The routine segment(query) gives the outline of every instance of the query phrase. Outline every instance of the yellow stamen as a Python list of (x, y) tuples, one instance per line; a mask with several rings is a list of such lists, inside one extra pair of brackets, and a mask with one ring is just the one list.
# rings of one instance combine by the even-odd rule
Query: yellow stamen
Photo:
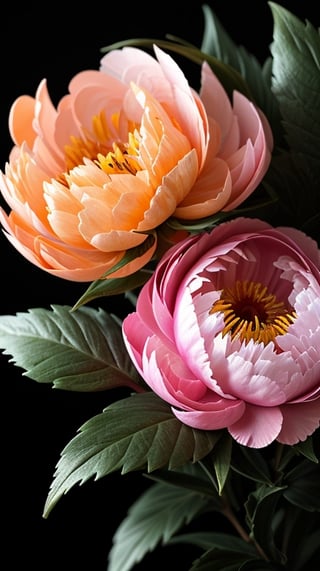
[(137, 171), (141, 169), (138, 162), (133, 155), (136, 154), (135, 149), (130, 148), (131, 154), (129, 154), (129, 145), (125, 145), (121, 143), (113, 143), (113, 151), (111, 151), (105, 155), (98, 153), (96, 163), (108, 174), (123, 173), (121, 174), (130, 173), (135, 175)]
[(139, 144), (137, 125), (131, 122), (128, 123), (128, 143), (114, 142), (114, 133), (118, 131), (119, 123), (119, 113), (115, 113), (110, 120), (111, 124), (110, 129), (104, 113), (104, 111), (92, 118), (92, 132), (83, 128), (81, 137), (70, 136), (70, 143), (64, 147), (66, 171), (56, 178), (65, 185), (66, 183), (65, 173), (70, 172), (74, 167), (84, 164), (84, 159), (87, 158), (92, 160), (103, 170), (109, 174), (122, 173), (129, 173), (134, 174), (141, 169), (138, 162)]
[(212, 306), (209, 314), (221, 312), (224, 317), (224, 327), (222, 331), (223, 336), (230, 334), (232, 339), (238, 338), (246, 344), (251, 338), (256, 342), (261, 342), (266, 344), (274, 340), (277, 335), (281, 335), (286, 333), (289, 327), (296, 317), (296, 313), (291, 308), (287, 308), (282, 301), (278, 301), (275, 295), (268, 292), (268, 288), (259, 282), (247, 281), (241, 281), (239, 280), (235, 283), (233, 288), (226, 288), (221, 291), (220, 297)]

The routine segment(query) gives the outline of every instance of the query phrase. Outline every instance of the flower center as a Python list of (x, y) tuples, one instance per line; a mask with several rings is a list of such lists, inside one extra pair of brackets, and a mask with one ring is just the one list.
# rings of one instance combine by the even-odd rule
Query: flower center
[(221, 291), (220, 298), (212, 305), (209, 314), (223, 312), (224, 320), (224, 327), (222, 331), (222, 335), (230, 334), (232, 339), (238, 338), (242, 342), (248, 343), (252, 339), (256, 342), (261, 342), (266, 344), (274, 340), (277, 335), (281, 335), (286, 333), (290, 325), (295, 319), (296, 315), (292, 308), (288, 309), (282, 301), (278, 301), (275, 295), (268, 292), (268, 288), (261, 283), (244, 280), (236, 282), (233, 288), (226, 288)]
[(104, 155), (98, 153), (96, 163), (103, 170), (108, 174), (126, 174), (130, 173), (134, 175), (141, 169), (138, 162), (135, 157), (137, 153), (138, 144), (134, 145), (136, 140), (130, 132), (129, 135), (129, 144), (117, 143), (113, 143), (113, 150)]
[[(137, 125), (131, 122), (128, 125), (128, 143), (114, 142), (114, 132), (118, 130), (119, 114), (115, 113), (111, 119), (112, 125), (108, 126), (104, 113), (102, 113), (92, 118), (92, 133), (88, 132), (83, 128), (83, 137), (70, 137), (70, 144), (65, 146), (65, 161), (67, 173), (77, 166), (83, 164), (84, 158), (92, 159), (102, 170), (108, 174), (134, 174), (141, 169), (138, 161), (139, 149), (139, 141), (137, 129)], [(65, 182), (65, 177), (63, 173), (60, 177), (62, 182)]]

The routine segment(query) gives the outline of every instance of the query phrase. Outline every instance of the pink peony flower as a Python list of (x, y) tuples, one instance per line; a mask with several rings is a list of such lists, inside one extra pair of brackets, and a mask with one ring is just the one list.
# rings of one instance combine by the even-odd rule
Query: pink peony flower
[[(202, 67), (202, 86), (199, 94), (192, 89), (182, 71), (170, 56), (155, 46), (155, 58), (140, 49), (128, 48), (113, 51), (102, 57), (100, 70), (90, 70), (79, 73), (70, 81), (69, 92), (55, 108), (50, 98), (45, 79), (41, 82), (34, 98), (26, 95), (19, 97), (11, 108), (9, 120), (10, 132), (15, 144), (4, 173), (0, 173), (0, 190), (11, 211), (0, 210), (0, 221), (8, 238), (16, 249), (31, 262), (51, 274), (73, 281), (92, 281), (111, 269), (123, 258), (127, 250), (143, 244), (149, 232), (156, 229), (171, 216), (193, 220), (236, 207), (250, 195), (261, 181), (269, 166), (273, 142), (269, 124), (261, 111), (244, 96), (236, 92), (232, 106), (222, 86), (206, 62)], [(118, 277), (130, 274), (146, 264), (152, 257), (156, 248), (156, 243), (139, 257), (112, 275)]]
[(198, 429), (211, 430), (226, 428), (236, 441), (248, 447), (261, 448), (276, 440), (281, 443), (292, 445), (304, 440), (316, 430), (320, 422), (320, 253), (315, 242), (300, 231), (287, 227), (274, 228), (261, 220), (239, 218), (217, 226), (212, 232), (190, 237), (171, 248), (159, 263), (154, 274), (141, 290), (135, 312), (127, 316), (123, 323), (123, 332), (126, 345), (133, 362), (150, 388), (172, 406), (172, 411), (181, 422)]

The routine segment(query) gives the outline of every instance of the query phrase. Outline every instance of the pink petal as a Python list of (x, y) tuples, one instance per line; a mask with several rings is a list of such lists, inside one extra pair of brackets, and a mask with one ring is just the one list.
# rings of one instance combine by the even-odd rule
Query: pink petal
[(268, 408), (246, 405), (245, 410), (241, 418), (233, 424), (228, 426), (228, 430), (230, 434), (239, 444), (254, 448), (262, 448), (269, 445), (276, 439), (280, 432), (282, 424), (282, 415), (280, 409), (277, 407)]
[(280, 408), (283, 416), (283, 423), (282, 428), (277, 438), (278, 441), (284, 444), (293, 445), (300, 441), (304, 441), (309, 436), (320, 426), (320, 398), (314, 401), (301, 403), (300, 404), (284, 405)]
[[(216, 403), (213, 399), (209, 404), (206, 411), (202, 409), (198, 410), (182, 411), (173, 408), (173, 412), (180, 421), (194, 428), (205, 430), (216, 430), (227, 427), (231, 424), (239, 420), (245, 412), (246, 407), (243, 401), (235, 400), (219, 399)], [(223, 401), (223, 406), (220, 405)]]

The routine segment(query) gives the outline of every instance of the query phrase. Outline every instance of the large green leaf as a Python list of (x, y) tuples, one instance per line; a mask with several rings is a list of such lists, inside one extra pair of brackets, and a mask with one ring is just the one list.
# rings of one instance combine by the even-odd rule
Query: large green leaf
[(309, 22), (304, 23), (285, 8), (273, 2), (269, 2), (274, 20), (273, 42), (271, 46), (271, 52), (273, 56), (272, 79), (272, 89), (279, 103), (287, 140), (291, 149), (296, 152), (309, 156), (316, 160), (319, 170), (320, 152), (320, 34)]
[(52, 305), (51, 310), (41, 308), (29, 309), (28, 312), (0, 316), (0, 347), (6, 355), (12, 355), (11, 362), (24, 369), (24, 375), (40, 383), (52, 383), (55, 388), (75, 391), (98, 391), (127, 385), (132, 387), (140, 381), (124, 345), (120, 326), (113, 317), (101, 309), (83, 308), (72, 312), (69, 306)]
[(129, 571), (150, 551), (154, 549), (160, 542), (164, 544), (168, 543), (174, 533), (201, 513), (208, 503), (208, 497), (186, 489), (161, 483), (157, 483), (148, 489), (131, 507), (126, 518), (121, 523), (113, 538), (113, 546), (110, 552), (108, 571)]
[(278, 217), (274, 222), (282, 224), (285, 215), (286, 224), (300, 228), (310, 235), (317, 238), (319, 230), (320, 129), (320, 33), (308, 22), (304, 23), (287, 9), (273, 2), (269, 2), (272, 12), (274, 22), (273, 41), (271, 45), (272, 61), (272, 90), (278, 102), (284, 131), (284, 145), (281, 153), (274, 154), (265, 180), (277, 193), (281, 210)]
[(58, 464), (43, 513), (47, 516), (61, 496), (71, 489), (77, 483), (82, 483), (94, 476), (96, 480), (118, 469), (123, 474), (131, 471), (145, 469), (149, 472), (162, 468), (174, 469), (190, 461), (196, 462), (211, 451), (216, 442), (215, 433), (193, 429), (178, 421), (167, 404), (151, 392), (136, 394), (113, 403), (100, 414), (92, 418), (79, 428), (79, 432), (64, 449)]

